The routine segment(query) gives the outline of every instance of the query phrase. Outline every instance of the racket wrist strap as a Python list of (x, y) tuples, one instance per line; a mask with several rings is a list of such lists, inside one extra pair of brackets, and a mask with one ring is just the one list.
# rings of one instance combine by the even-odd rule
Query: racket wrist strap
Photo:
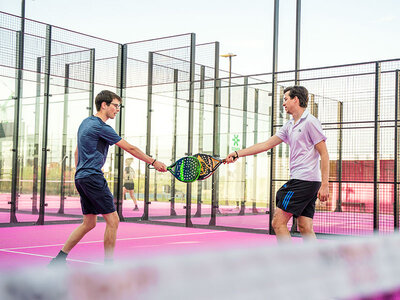
[(154, 164), (156, 161), (156, 159), (154, 159), (154, 160), (151, 164), (153, 167), (154, 165)]

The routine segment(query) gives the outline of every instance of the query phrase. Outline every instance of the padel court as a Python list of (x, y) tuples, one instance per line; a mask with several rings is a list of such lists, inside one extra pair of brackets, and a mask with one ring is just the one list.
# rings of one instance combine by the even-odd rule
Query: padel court
[[(0, 38), (0, 80), (10, 93), (1, 99), (0, 144), (0, 270), (22, 269), (27, 266), (45, 266), (57, 253), (71, 231), (82, 219), (79, 198), (74, 186), (76, 134), (81, 121), (95, 113), (94, 98), (99, 91), (106, 89), (115, 91), (123, 100), (119, 113), (109, 124), (122, 137), (156, 160), (170, 166), (184, 157), (199, 153), (221, 160), (231, 153), (266, 140), (277, 132), (289, 119), (283, 107), (284, 88), (301, 84), (309, 90), (308, 111), (321, 122), (328, 143), (330, 198), (325, 204), (317, 202), (313, 228), (320, 237), (386, 236), (399, 231), (399, 180), (400, 58), (286, 71), (274, 70), (261, 74), (243, 75), (220, 69), (220, 60), (229, 56), (221, 55), (219, 42), (212, 41), (199, 43), (195, 33), (180, 34), (122, 44), (36, 21), (1, 12)], [(168, 254), (181, 255), (214, 249), (219, 253), (238, 247), (254, 245), (263, 247), (277, 244), (271, 228), (271, 216), (274, 212), (276, 191), (290, 178), (289, 158), (290, 150), (287, 144), (282, 143), (272, 150), (249, 157), (241, 157), (233, 164), (220, 166), (211, 176), (188, 183), (179, 181), (169, 173), (158, 173), (117, 147), (111, 147), (102, 170), (113, 195), (116, 208), (121, 220), (115, 253), (116, 261)], [(102, 242), (105, 223), (100, 222), (73, 250), (68, 258), (71, 266), (102, 264), (103, 254)], [(139, 210), (134, 210), (133, 200), (124, 191), (124, 170), (127, 158)], [(325, 252), (316, 246), (310, 253), (326, 255), (320, 264), (330, 264), (330, 253), (335, 257), (342, 257), (341, 247)], [(343, 255), (357, 251), (372, 261), (374, 245), (362, 248), (360, 242)], [(297, 244), (298, 229), (294, 220), (288, 226)], [(350, 279), (357, 283), (369, 281), (360, 275)], [(356, 274), (374, 274), (371, 269)], [(317, 245), (332, 243), (321, 239)], [(346, 266), (355, 259), (350, 255)]]

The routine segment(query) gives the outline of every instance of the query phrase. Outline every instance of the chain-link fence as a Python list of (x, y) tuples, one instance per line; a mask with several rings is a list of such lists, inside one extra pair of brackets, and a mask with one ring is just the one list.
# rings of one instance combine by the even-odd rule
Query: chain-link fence
[[(0, 91), (0, 224), (18, 223), (71, 222), (81, 217), (79, 198), (74, 186), (76, 132), (82, 120), (95, 112), (93, 100), (98, 91), (109, 88), (123, 97), (123, 107), (117, 118), (109, 122), (122, 137), (155, 158), (169, 165), (181, 157), (202, 152), (222, 159), (231, 152), (266, 140), (289, 119), (282, 106), (284, 88), (295, 84), (295, 71), (242, 76), (219, 69), (219, 42), (196, 44), (196, 35), (191, 33), (124, 44), (120, 44), (27, 19), (22, 29), (20, 17), (0, 12)], [(299, 70), (299, 83), (310, 91), (308, 110), (321, 121), (326, 136), (330, 160), (330, 200), (325, 203), (316, 202), (315, 229), (316, 233), (361, 235), (377, 231), (386, 232), (398, 231), (398, 84), (400, 59), (339, 66)], [(135, 212), (132, 195), (124, 192), (122, 170), (128, 154), (115, 147), (111, 148), (103, 171), (113, 192), (119, 216), (129, 221), (144, 220), (202, 226), (214, 225), (258, 232), (270, 232), (270, 217), (275, 207), (275, 192), (289, 177), (289, 147), (282, 143), (272, 151), (240, 159), (237, 163), (221, 166), (211, 178), (188, 185), (177, 181), (168, 173), (163, 174), (150, 171), (143, 162), (133, 160), (135, 190), (133, 196), (140, 209)], [(289, 223), (291, 230), (296, 231), (296, 224)]]

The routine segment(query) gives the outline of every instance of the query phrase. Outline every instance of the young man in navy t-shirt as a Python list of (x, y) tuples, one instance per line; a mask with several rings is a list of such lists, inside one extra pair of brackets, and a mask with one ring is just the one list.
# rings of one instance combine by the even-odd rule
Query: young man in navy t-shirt
[[(303, 237), (308, 238), (315, 239), (315, 234), (313, 230), (313, 218), (315, 211), (315, 204), (317, 197), (322, 202), (327, 201), (329, 197), (329, 188), (328, 184), (329, 168), (329, 157), (325, 141), (326, 137), (323, 132), (321, 124), (318, 119), (311, 115), (306, 109), (308, 101), (308, 93), (307, 89), (301, 86), (293, 86), (285, 89), (283, 106), (288, 114), (293, 116), (277, 133), (264, 142), (256, 144), (248, 148), (230, 153), (227, 157), (227, 162), (230, 163), (236, 161), (238, 157), (252, 155), (267, 151), (283, 142), (287, 143), (290, 148), (290, 180), (279, 189), (276, 195), (276, 209), (272, 221), (272, 225), (277, 237), (279, 241), (291, 239), (290, 233), (287, 227), (288, 222), (292, 216), (297, 217), (299, 229)], [(321, 165), (319, 160), (321, 157)]]
[(75, 172), (75, 184), (80, 196), (83, 215), (83, 223), (73, 231), (57, 256), (52, 260), (51, 264), (58, 263), (65, 263), (67, 255), (78, 242), (92, 229), (96, 226), (97, 219), (97, 215), (101, 214), (106, 222), (106, 226), (104, 238), (105, 261), (112, 261), (119, 221), (119, 217), (116, 211), (112, 195), (108, 187), (107, 182), (101, 169), (106, 161), (108, 150), (110, 146), (115, 144), (137, 158), (147, 163), (152, 165), (159, 171), (166, 172), (166, 166), (164, 163), (157, 161), (144, 153), (138, 148), (130, 144), (119, 136), (112, 127), (104, 123), (109, 119), (114, 119), (117, 114), (120, 110), (122, 100), (119, 96), (110, 91), (104, 90), (97, 95), (95, 101), (97, 111), (96, 115), (85, 118), (78, 129), (77, 146), (75, 153), (76, 174)]

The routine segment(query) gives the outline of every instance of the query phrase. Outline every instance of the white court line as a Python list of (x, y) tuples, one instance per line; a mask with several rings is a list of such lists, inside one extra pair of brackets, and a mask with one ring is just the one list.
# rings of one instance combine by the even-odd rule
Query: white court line
[[(210, 232), (189, 233), (180, 234), (164, 235), (156, 236), (138, 237), (117, 239), (117, 241), (138, 240), (150, 239), (157, 238), (165, 238), (183, 236), (198, 235), (205, 234), (209, 234), (227, 232), (225, 231), (214, 231)], [(0, 249), (0, 251), (16, 250), (25, 249), (31, 249), (47, 247), (63, 246), (65, 244), (53, 244), (51, 245), (30, 246), (29, 246), (10, 248), (8, 248)], [(103, 243), (103, 240), (99, 240), (97, 241), (78, 242), (80, 243), (78, 244), (88, 244), (99, 243)]]
[[(15, 251), (0, 249), (0, 251), (8, 253), (12, 253), (17, 254), (26, 255), (40, 257), (49, 258), (53, 258), (53, 256), (44, 255), (38, 254), (27, 253), (23, 252)], [(73, 259), (67, 259), (67, 261), (71, 261), (76, 262), (85, 263), (97, 265), (103, 265), (100, 263), (92, 262), (79, 260)]]
[(167, 243), (169, 245), (186, 244), (192, 244), (201, 243), (198, 241), (188, 241), (184, 242), (184, 241), (182, 242), (177, 242)]

